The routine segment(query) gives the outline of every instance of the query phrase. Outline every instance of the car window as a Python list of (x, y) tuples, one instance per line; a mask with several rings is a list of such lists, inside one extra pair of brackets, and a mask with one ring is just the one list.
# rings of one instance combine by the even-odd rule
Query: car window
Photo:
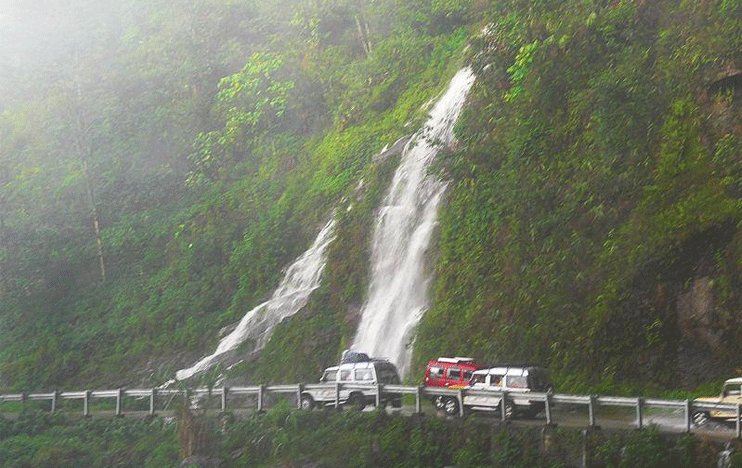
[(464, 372), (463, 370), (463, 380), (467, 381), (471, 380), (471, 378), (473, 373), (474, 372), (465, 370)]
[(480, 383), (484, 383), (486, 379), (486, 374), (474, 374), (472, 379), (470, 381), (471, 384)]
[(724, 395), (729, 396), (740, 396), (740, 385), (729, 385), (731, 386), (726, 386), (724, 389)]
[(498, 387), (502, 386), (502, 376), (498, 375), (491, 375), (490, 382), (490, 386), (494, 386)]
[(461, 370), (457, 368), (449, 368), (447, 374), (447, 378), (453, 380), (460, 380), (461, 372)]
[(344, 369), (340, 371), (340, 379), (341, 381), (345, 381), (350, 380), (351, 373), (350, 370), (346, 369)]
[(443, 369), (439, 367), (435, 366), (431, 366), (429, 372), (429, 377), (435, 379), (439, 379), (442, 377), (443, 373)]
[(356, 369), (355, 372), (355, 380), (358, 381), (372, 381), (373, 379), (373, 375), (371, 369)]
[(323, 382), (333, 382), (337, 380), (337, 370), (326, 370), (321, 380)]
[(527, 388), (527, 378), (523, 376), (507, 376), (507, 387), (512, 388)]

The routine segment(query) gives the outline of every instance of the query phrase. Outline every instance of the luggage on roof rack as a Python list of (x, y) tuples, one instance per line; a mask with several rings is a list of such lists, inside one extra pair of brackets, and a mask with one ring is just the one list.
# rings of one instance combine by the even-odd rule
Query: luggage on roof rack
[(349, 363), (368, 362), (372, 360), (366, 353), (347, 350), (343, 352), (341, 360), (341, 364)]

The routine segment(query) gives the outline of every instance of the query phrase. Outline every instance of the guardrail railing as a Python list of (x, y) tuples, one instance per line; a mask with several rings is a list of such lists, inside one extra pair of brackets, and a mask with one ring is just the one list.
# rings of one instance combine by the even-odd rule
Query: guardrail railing
[[(103, 410), (118, 416), (135, 411), (124, 407), (125, 397), (139, 400), (139, 412), (145, 411), (153, 417), (157, 412), (157, 400), (179, 396), (188, 401), (195, 402), (207, 397), (219, 399), (218, 409), (223, 412), (229, 410), (229, 402), (241, 397), (254, 399), (253, 410), (262, 411), (266, 408), (267, 397), (281, 397), (295, 399), (297, 409), (301, 407), (302, 395), (309, 391), (325, 390), (335, 393), (331, 406), (339, 408), (346, 402), (341, 399), (342, 391), (361, 390), (374, 393), (376, 406), (380, 406), (388, 395), (413, 395), (415, 400), (413, 413), (423, 413), (423, 400), (438, 397), (455, 400), (458, 409), (464, 408), (464, 397), (485, 395), (500, 398), (500, 417), (506, 420), (505, 403), (512, 398), (526, 398), (530, 401), (543, 403), (546, 425), (556, 424), (553, 411), (555, 405), (568, 405), (587, 408), (586, 427), (597, 427), (597, 409), (603, 407), (632, 408), (635, 413), (634, 427), (643, 428), (647, 419), (647, 408), (661, 408), (682, 412), (683, 430), (691, 433), (693, 429), (693, 414), (697, 411), (723, 411), (736, 415), (735, 422), (735, 438), (742, 438), (742, 404), (727, 404), (690, 400), (669, 400), (638, 397), (625, 397), (558, 394), (529, 392), (525, 394), (515, 392), (495, 391), (467, 388), (453, 389), (448, 388), (379, 384), (335, 383), (331, 384), (305, 384), (238, 386), (233, 387), (166, 389), (161, 388), (135, 389), (125, 388), (102, 390), (64, 391), (33, 393), (0, 394), (0, 415), (4, 413), (2, 402), (48, 401), (52, 412), (59, 411), (61, 400), (82, 400), (82, 416), (91, 416), (91, 406), (94, 400), (111, 400), (114, 404), (112, 409)], [(246, 402), (239, 409), (250, 409)]]

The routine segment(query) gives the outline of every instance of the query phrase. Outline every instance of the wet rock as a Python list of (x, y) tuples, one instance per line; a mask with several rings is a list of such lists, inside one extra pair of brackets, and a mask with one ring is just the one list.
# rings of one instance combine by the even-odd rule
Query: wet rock
[(722, 336), (724, 325), (716, 310), (711, 279), (707, 277), (694, 279), (688, 290), (679, 295), (677, 304), (678, 324), (684, 339), (698, 345), (705, 345), (715, 351), (720, 351), (723, 345)]

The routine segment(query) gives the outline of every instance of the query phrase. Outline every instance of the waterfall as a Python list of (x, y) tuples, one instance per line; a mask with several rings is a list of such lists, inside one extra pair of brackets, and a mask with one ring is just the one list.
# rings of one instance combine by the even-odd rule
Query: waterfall
[(407, 344), (411, 337), (411, 332), (428, 306), (427, 289), (430, 278), (424, 268), (425, 253), (436, 224), (437, 209), (446, 187), (445, 183), (428, 173), (428, 168), (440, 148), (453, 142), (453, 128), (475, 77), (468, 67), (455, 74), (446, 92), (431, 111), (427, 123), (409, 142), (402, 155), (401, 161), (377, 218), (372, 244), (372, 270), (367, 303), (363, 307), (361, 319), (352, 348), (376, 357), (386, 357), (396, 364), (402, 376), (406, 372), (410, 357)]
[(322, 229), (308, 250), (289, 266), (284, 277), (270, 299), (247, 312), (233, 331), (221, 340), (213, 354), (204, 357), (189, 368), (176, 371), (176, 380), (183, 380), (207, 369), (221, 360), (229, 352), (248, 339), (254, 340), (254, 350), (263, 349), (273, 328), (284, 319), (296, 313), (307, 303), (310, 293), (318, 287), (326, 261), (326, 250), (334, 238), (335, 219), (333, 217)]

